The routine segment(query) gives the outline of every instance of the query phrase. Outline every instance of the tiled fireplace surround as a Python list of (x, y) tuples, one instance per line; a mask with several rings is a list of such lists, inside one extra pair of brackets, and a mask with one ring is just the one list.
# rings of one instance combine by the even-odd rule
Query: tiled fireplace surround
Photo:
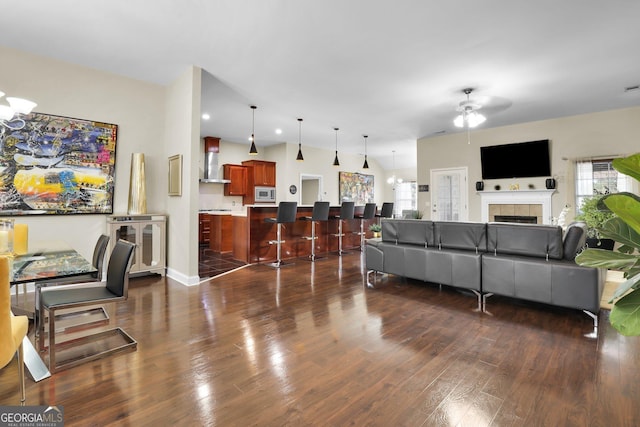
[(505, 191), (483, 191), (478, 193), (481, 197), (481, 206), (482, 222), (489, 222), (495, 221), (495, 215), (512, 216), (535, 217), (538, 224), (551, 224), (552, 217), (551, 202), (551, 196), (555, 190), (527, 190)]

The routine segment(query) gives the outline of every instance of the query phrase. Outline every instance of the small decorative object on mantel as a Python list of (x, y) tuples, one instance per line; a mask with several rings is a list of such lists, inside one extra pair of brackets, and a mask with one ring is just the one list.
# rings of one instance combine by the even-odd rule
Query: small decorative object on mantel
[(531, 190), (534, 190), (535, 189), (535, 185), (533, 184), (528, 184), (528, 188)]
[(501, 186), (500, 185), (496, 185), (495, 184), (494, 189), (497, 191), (501, 190)]
[(509, 188), (511, 191), (515, 191), (519, 190), (519, 184), (515, 183), (516, 184), (511, 184)]
[(549, 178), (545, 180), (545, 185), (547, 189), (555, 189), (556, 185), (556, 180), (553, 178)]
[(483, 191), (484, 187), (484, 185), (483, 181), (477, 181), (475, 184), (476, 191)]

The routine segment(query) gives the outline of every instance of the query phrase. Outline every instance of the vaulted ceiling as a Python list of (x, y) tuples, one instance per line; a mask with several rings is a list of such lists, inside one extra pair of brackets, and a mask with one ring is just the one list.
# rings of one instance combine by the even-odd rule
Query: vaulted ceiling
[(255, 125), (257, 146), (298, 141), (298, 118), (302, 117), (302, 144), (335, 149), (335, 127), (339, 128), (339, 151), (364, 153), (363, 133), (368, 135), (368, 155), (390, 169), (393, 149), (398, 164), (415, 165), (415, 142), (420, 137), (461, 131), (452, 124), (458, 104), (466, 98), (461, 90), (469, 86), (487, 118), (483, 128), (640, 105), (640, 90), (624, 90), (640, 84), (640, 58), (638, 54), (640, 2), (633, 0), (542, 0), (536, 1), (346, 0), (156, 0), (152, 2), (113, 0), (6, 1), (0, 19), (0, 41), (2, 45), (154, 83), (167, 84), (193, 64), (204, 69), (202, 111), (211, 114), (211, 119), (202, 122), (202, 133), (245, 144), (251, 130), (251, 104), (256, 105)]

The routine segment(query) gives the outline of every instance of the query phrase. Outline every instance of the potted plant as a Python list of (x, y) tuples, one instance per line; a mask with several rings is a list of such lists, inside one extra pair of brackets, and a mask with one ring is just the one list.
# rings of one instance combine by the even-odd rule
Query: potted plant
[[(621, 244), (616, 251), (607, 251), (589, 248), (579, 254), (575, 259), (578, 264), (591, 267), (613, 269), (623, 271), (626, 280), (619, 285), (611, 300), (614, 304), (609, 318), (613, 327), (623, 335), (634, 336), (640, 335), (640, 196), (630, 193), (625, 192), (606, 195), (601, 199), (601, 203), (615, 215), (597, 230), (600, 235), (612, 239)], [(628, 175), (640, 181), (640, 152), (626, 158), (614, 159), (613, 166), (618, 172)]]
[(612, 250), (615, 242), (611, 239), (604, 238), (599, 231), (607, 221), (615, 216), (601, 201), (602, 196), (592, 196), (584, 199), (580, 208), (582, 212), (574, 218), (578, 221), (585, 221), (587, 228), (587, 247)]
[(374, 224), (376, 223), (369, 225), (369, 230), (374, 233), (373, 234), (374, 238), (379, 238), (381, 235), (381, 226), (378, 224)]

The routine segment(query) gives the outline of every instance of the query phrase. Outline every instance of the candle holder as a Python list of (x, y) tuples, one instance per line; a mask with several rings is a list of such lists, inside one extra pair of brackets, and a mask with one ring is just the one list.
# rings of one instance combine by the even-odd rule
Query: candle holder
[(0, 255), (13, 255), (14, 226), (14, 219), (0, 218)]

